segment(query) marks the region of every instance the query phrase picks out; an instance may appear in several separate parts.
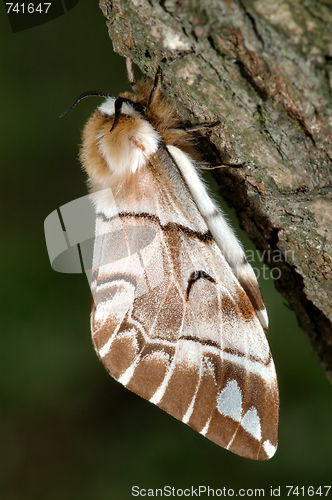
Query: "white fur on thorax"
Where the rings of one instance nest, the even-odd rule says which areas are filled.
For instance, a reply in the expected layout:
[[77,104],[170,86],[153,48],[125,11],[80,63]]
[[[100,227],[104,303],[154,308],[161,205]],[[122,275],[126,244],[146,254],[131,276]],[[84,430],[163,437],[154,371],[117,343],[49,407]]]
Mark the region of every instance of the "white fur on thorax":
[[112,188],[105,188],[107,189],[102,189],[92,193],[88,196],[90,200],[93,205],[96,214],[104,214],[105,217],[110,218],[117,216],[119,212],[116,202],[114,198]]
[[[123,132],[122,146],[121,151],[117,151],[116,156],[109,146],[110,137],[105,138],[103,131],[97,139],[100,151],[109,168],[113,173],[121,175],[127,173],[129,174],[134,172],[138,169],[145,166],[148,159],[152,155],[157,151],[160,139],[159,134],[148,121],[141,118],[139,113],[128,103],[123,103],[121,110],[124,115],[129,115],[136,118],[135,128],[132,130],[128,128],[128,132]],[[114,107],[115,99],[111,96],[98,108],[100,112],[104,113],[110,116],[114,115]]]
[[[108,97],[98,108],[99,111],[110,116],[114,115],[115,111],[115,102],[117,98],[115,97]],[[132,107],[130,103],[125,102],[122,104],[121,111],[122,113],[127,115],[134,116],[136,115],[139,116],[139,113]]]

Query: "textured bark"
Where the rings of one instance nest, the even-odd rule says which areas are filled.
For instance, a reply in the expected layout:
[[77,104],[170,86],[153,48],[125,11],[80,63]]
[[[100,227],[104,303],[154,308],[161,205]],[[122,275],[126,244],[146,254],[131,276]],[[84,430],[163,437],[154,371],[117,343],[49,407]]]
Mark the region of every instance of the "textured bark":
[[209,129],[208,136],[211,152],[224,162],[241,164],[241,168],[225,168],[214,171],[222,195],[236,210],[240,221],[250,237],[267,258],[270,268],[280,268],[281,277],[274,283],[296,313],[300,325],[307,334],[328,376],[332,379],[332,309],[331,305],[332,271],[332,8],[329,0],[236,0],[101,0],[101,7],[108,20],[109,32],[115,51],[132,59],[145,73],[153,76],[158,64],[162,66],[165,92],[177,102],[184,120],[191,123],[221,121],[220,125]]

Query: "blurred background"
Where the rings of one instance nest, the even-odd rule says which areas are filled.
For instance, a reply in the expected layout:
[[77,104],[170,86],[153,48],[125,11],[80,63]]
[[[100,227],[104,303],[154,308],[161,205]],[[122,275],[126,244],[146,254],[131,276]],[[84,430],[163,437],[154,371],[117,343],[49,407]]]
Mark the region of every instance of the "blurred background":
[[[64,204],[86,194],[85,178],[77,159],[81,131],[88,117],[100,102],[97,98],[86,99],[63,119],[57,118],[79,94],[87,90],[99,90],[116,94],[128,89],[124,60],[113,53],[104,18],[97,1],[81,0],[70,12],[48,23],[13,34],[3,5],[0,19],[1,55],[1,194],[0,199],[2,276],[1,280],[0,419],[0,500],[130,499],[133,485],[143,488],[162,488],[167,485],[182,489],[203,485],[215,488],[265,488],[265,496],[269,496],[270,487],[281,487],[280,498],[287,498],[286,485],[317,487],[331,484],[332,428],[332,388],[311,351],[310,345],[292,313],[274,288],[273,280],[260,280],[270,318],[269,339],[279,378],[281,402],[279,448],[274,458],[264,464],[244,459],[222,449],[146,401],[131,393],[109,377],[95,355],[90,338],[89,320],[91,299],[87,280],[83,275],[59,274],[51,269],[45,243],[43,223],[49,213]],[[247,249],[253,248],[241,230],[240,235]]]

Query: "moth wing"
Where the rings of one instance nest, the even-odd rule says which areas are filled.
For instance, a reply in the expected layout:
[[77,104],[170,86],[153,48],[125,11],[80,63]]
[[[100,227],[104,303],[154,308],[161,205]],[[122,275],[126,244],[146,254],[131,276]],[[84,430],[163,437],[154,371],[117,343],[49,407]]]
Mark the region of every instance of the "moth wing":
[[122,213],[109,217],[99,214],[97,218],[92,285],[93,300],[92,331],[95,349],[108,372],[129,389],[154,403],[175,417],[186,423],[216,443],[242,456],[262,460],[270,458],[274,454],[277,444],[278,420],[278,392],[275,369],[266,337],[251,303],[213,239],[209,240],[201,234],[175,223],[161,224],[157,208],[151,214],[151,203],[148,212]]

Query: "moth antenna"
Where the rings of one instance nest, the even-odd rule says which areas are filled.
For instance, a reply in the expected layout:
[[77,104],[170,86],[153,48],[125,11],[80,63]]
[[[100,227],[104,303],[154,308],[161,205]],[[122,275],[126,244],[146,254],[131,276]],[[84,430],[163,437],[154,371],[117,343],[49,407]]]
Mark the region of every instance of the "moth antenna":
[[117,124],[121,114],[122,106],[123,102],[124,102],[127,100],[121,97],[116,99],[114,106],[115,111],[114,116],[114,121],[112,126],[110,130],[110,132],[112,132]]
[[159,65],[158,67],[155,76],[154,83],[149,97],[148,104],[147,106],[149,107],[157,90],[159,90],[160,86],[160,82],[162,73],[161,67]]
[[111,95],[107,94],[97,91],[88,91],[86,92],[85,92],[76,98],[74,102],[58,117],[61,118],[62,118],[70,111],[83,99],[87,97],[94,96],[104,97],[105,98],[112,97]]
[[119,97],[115,99],[114,110],[114,120],[111,130],[110,128],[110,132],[112,132],[117,124],[119,120],[122,111],[122,107],[123,103],[129,103],[133,108],[133,109],[139,113],[144,114],[145,112],[145,108],[139,103],[134,102],[129,99],[120,97]]
[[132,60],[129,58],[126,59],[126,64],[127,74],[128,80],[131,86],[134,87],[136,83],[135,76],[134,74]]

